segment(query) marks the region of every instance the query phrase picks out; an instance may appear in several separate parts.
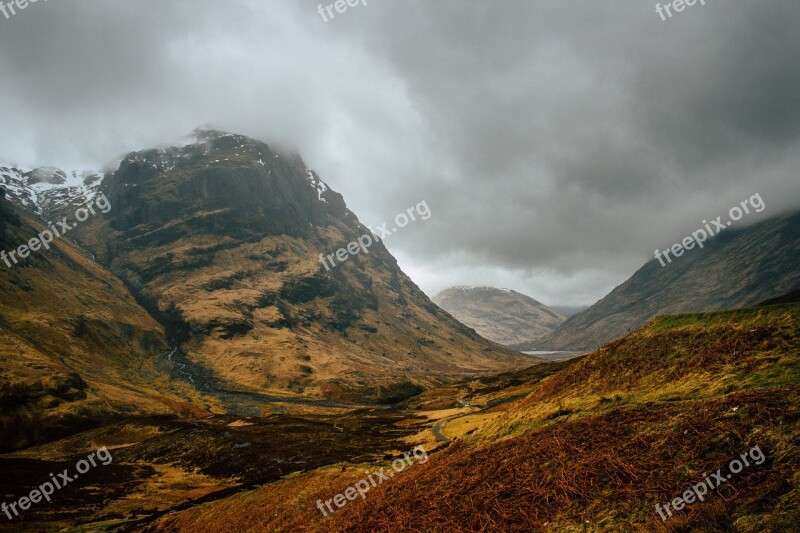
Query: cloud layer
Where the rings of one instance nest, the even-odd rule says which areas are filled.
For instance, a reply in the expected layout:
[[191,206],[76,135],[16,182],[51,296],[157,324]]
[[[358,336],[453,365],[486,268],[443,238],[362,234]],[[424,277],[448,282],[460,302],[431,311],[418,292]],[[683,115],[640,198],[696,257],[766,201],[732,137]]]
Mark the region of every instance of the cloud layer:
[[55,1],[34,3],[7,21],[0,15],[0,67],[3,83],[0,159],[22,163],[98,167],[125,152],[170,141],[205,123],[297,149],[367,224],[381,224],[423,199],[434,216],[406,227],[386,242],[406,270],[430,294],[453,284],[484,284],[511,287],[550,304],[588,304],[603,296],[661,249],[758,191],[767,204],[763,217],[800,207],[800,68],[800,17],[796,0],[707,0],[663,23],[649,2],[573,0],[566,2],[523,0],[466,1],[370,0],[324,22],[317,12],[319,2],[174,0],[170,2],[105,0]]

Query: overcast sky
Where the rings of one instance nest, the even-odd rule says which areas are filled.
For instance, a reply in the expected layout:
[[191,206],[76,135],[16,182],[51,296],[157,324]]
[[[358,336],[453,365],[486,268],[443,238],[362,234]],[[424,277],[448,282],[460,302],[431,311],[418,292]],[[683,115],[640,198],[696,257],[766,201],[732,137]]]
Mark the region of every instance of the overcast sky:
[[424,199],[432,209],[431,219],[413,223],[386,240],[402,267],[430,295],[452,284],[511,287],[549,304],[590,305],[670,244],[757,192],[767,205],[761,215],[744,217],[741,226],[800,206],[800,0],[706,0],[662,22],[651,0],[368,0],[325,22],[317,11],[319,0],[41,0],[7,19],[0,14],[0,160],[33,166],[49,164],[71,168],[99,168],[124,153],[176,140],[199,125],[207,125],[295,148],[366,224],[380,224]]

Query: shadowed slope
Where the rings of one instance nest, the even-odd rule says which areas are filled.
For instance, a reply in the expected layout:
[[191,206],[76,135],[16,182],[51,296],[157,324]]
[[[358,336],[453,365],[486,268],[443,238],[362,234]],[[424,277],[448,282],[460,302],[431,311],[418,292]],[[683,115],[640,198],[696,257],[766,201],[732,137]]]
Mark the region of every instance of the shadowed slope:
[[591,350],[642,325],[655,316],[698,311],[718,311],[754,306],[767,299],[780,296],[800,287],[800,212],[770,219],[743,229],[731,228],[706,243],[705,248],[692,250],[663,267],[655,260],[649,262],[624,283],[589,308],[572,317],[551,334],[517,348],[531,350]]

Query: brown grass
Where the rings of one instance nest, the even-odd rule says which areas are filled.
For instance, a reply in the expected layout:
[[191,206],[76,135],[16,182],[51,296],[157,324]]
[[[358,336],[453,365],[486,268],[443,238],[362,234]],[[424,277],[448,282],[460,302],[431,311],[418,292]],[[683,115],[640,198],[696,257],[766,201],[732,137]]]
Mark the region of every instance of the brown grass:
[[[504,405],[479,431],[433,455],[427,464],[416,466],[369,493],[366,501],[353,501],[325,520],[313,506],[317,498],[328,499],[353,482],[315,471],[256,490],[232,512],[227,500],[210,505],[205,516],[183,512],[159,523],[157,531],[192,531],[204,524],[232,524],[230,530],[261,531],[265,513],[278,513],[268,528],[275,531],[367,531],[460,532],[487,531],[732,531],[753,532],[792,531],[800,529],[800,468],[798,419],[800,394],[798,374],[800,306],[789,306],[706,315],[659,318],[642,330],[610,344],[536,385],[526,399]],[[705,502],[693,504],[663,523],[654,508],[672,499],[757,444],[768,458],[762,466],[751,466],[709,495]],[[479,415],[473,413],[452,421],[455,429],[463,429]],[[438,398],[431,395],[425,402],[434,404]],[[459,386],[451,392],[468,392]],[[504,388],[491,394],[503,396]]]
[[[561,531],[584,524],[591,529],[640,531],[737,528],[741,530],[780,531],[789,526],[798,509],[798,414],[799,386],[788,386],[771,390],[733,394],[723,399],[615,411],[564,423],[556,423],[527,434],[474,450],[458,444],[426,466],[418,467],[367,497],[368,501],[349,504],[324,524],[327,531]],[[715,471],[755,444],[768,456],[762,467],[749,467],[703,502],[689,507],[664,525],[654,510],[655,504],[668,501],[702,479],[702,474]]]

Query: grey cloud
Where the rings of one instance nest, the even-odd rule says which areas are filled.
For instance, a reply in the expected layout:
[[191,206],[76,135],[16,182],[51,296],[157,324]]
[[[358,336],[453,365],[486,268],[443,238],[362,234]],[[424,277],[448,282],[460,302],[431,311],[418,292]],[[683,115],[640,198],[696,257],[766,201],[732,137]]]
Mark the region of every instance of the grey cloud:
[[796,178],[800,149],[800,48],[796,0],[710,0],[662,23],[649,2],[635,1],[429,0],[371,1],[323,23],[316,11],[319,2],[174,0],[170,2],[105,0],[49,1],[0,22],[0,70],[3,80],[0,158],[36,163],[100,165],[124,152],[172,140],[205,123],[296,148],[367,224],[379,224],[424,199],[434,215],[405,229],[386,243],[429,294],[448,284],[500,284],[551,303],[590,304],[652,257],[652,250],[675,241],[702,220],[759,191],[767,201],[766,216],[800,206],[800,180]]

